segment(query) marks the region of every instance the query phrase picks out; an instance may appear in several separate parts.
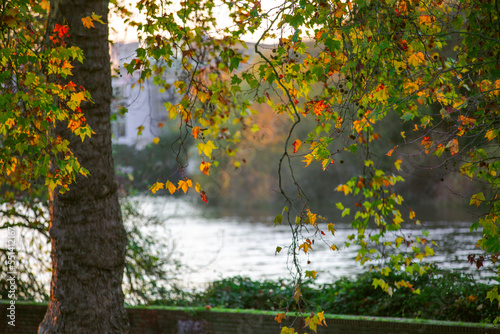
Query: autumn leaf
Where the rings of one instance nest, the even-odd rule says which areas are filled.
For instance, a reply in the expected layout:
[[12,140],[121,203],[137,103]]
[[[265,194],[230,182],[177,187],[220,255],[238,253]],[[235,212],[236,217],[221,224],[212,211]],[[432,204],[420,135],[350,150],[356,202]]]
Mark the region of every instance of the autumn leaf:
[[177,188],[172,182],[168,181],[165,184],[165,188],[171,193],[169,194],[173,194],[177,189]]
[[187,193],[188,189],[192,187],[192,181],[188,179],[189,180],[181,180],[179,181],[177,189],[182,189],[184,193]]
[[275,316],[274,320],[279,323],[281,323],[282,320],[286,318],[286,313],[279,313]]
[[411,209],[409,209],[409,219],[412,219],[410,220],[414,219],[415,215],[415,212]]
[[294,298],[294,299],[297,303],[302,295],[299,285],[296,285],[293,298]]
[[208,203],[208,199],[206,195],[205,191],[201,191],[200,194],[201,199],[206,203]]
[[397,170],[400,171],[401,169],[402,160],[400,159],[398,159],[394,164]]
[[83,24],[85,28],[95,28],[95,27],[93,23],[93,19],[91,17],[87,16],[88,17],[85,17],[81,19]]
[[332,233],[332,235],[335,235],[335,227],[333,226],[336,226],[332,223],[329,223],[327,226],[328,231]]
[[306,163],[306,167],[309,166],[313,159],[313,155],[312,154],[309,154],[305,155],[303,160],[301,161]]
[[309,278],[307,277],[314,279],[316,279],[317,273],[317,271],[313,270],[306,270],[305,275],[306,278]]
[[159,190],[164,188],[164,183],[158,182],[157,181],[154,185],[149,188],[153,193],[154,194]]
[[200,170],[203,174],[208,175],[209,175],[210,168],[212,164],[203,160],[200,165]]
[[69,29],[70,28],[66,25],[61,25],[56,23],[53,31],[58,34],[59,39],[60,38],[64,37],[67,33]]
[[459,151],[458,140],[456,139],[451,139],[445,147],[450,149],[450,153],[452,156],[458,153]]
[[285,326],[281,329],[281,330],[280,334],[295,334],[295,329],[293,328],[289,328]]
[[471,197],[469,205],[473,205],[474,204],[477,208],[484,200],[485,202],[485,197],[483,193],[484,192],[480,192],[480,193],[475,194]]
[[207,143],[199,143],[195,146],[198,148],[200,156],[202,153],[209,158],[211,158],[212,151],[217,148],[213,143],[213,142],[209,140]]
[[160,138],[158,137],[154,137],[156,138],[152,139],[152,141],[154,144],[158,144],[160,140]]
[[352,191],[350,187],[349,186],[345,184],[340,184],[342,185],[337,186],[336,191],[341,192],[343,191],[346,196]]
[[390,157],[393,153],[393,151],[399,146],[397,145],[394,147],[385,154]]
[[294,146],[294,150],[293,153],[297,153],[300,149],[302,145],[302,141],[298,139],[297,140],[296,139],[292,145]]
[[199,134],[200,134],[201,130],[202,129],[198,126],[194,126],[196,127],[193,127],[192,132],[192,136],[196,139],[197,139]]
[[138,132],[137,134],[138,136],[142,135],[142,131],[145,129],[144,126],[140,125],[142,126],[137,127]]
[[301,249],[303,250],[306,255],[307,253],[310,249],[312,249],[311,245],[310,244],[310,243],[305,242],[299,246],[299,250]]

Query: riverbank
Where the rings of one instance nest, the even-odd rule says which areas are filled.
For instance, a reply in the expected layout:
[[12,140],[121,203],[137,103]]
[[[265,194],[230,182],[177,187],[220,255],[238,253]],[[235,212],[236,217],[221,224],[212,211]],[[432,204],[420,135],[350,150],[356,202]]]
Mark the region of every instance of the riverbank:
[[404,280],[411,284],[407,287],[399,287],[391,296],[379,288],[375,289],[373,285],[373,278],[382,278],[379,273],[364,273],[353,279],[343,278],[329,284],[316,285],[311,282],[305,282],[301,289],[302,296],[298,304],[293,299],[294,285],[285,280],[272,281],[268,280],[259,281],[239,276],[213,282],[208,288],[201,292],[192,292],[178,291],[177,297],[166,300],[156,300],[150,304],[175,306],[220,308],[283,311],[311,311],[337,314],[453,321],[483,323],[491,323],[498,315],[498,305],[486,298],[487,292],[491,289],[491,285],[479,282],[469,275],[435,270],[427,274],[422,275],[396,274],[392,273],[383,278],[393,286]]

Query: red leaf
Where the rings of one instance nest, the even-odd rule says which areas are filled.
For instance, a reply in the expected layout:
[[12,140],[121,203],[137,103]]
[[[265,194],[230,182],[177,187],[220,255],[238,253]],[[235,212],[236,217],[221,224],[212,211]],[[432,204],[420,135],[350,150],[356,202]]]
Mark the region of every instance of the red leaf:
[[208,203],[208,199],[205,192],[206,191],[202,191],[200,194],[201,199],[206,203]]

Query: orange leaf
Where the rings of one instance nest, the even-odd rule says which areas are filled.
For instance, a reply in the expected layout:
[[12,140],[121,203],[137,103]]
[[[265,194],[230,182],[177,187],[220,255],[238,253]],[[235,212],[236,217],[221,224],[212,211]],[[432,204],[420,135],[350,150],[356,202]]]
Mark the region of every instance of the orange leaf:
[[173,194],[177,189],[175,185],[169,181],[168,180],[165,184],[165,188],[171,193],[169,194]]
[[387,156],[391,156],[393,152],[398,146],[397,144],[395,147],[390,150],[386,153]]
[[452,139],[451,142],[450,140],[446,146],[446,147],[450,149],[450,152],[452,156],[458,153],[459,152],[459,148],[458,141],[457,139]]
[[307,253],[311,248],[312,250],[312,248],[310,244],[306,242],[305,242],[299,246],[299,250],[301,249],[303,250],[306,255]]
[[278,313],[274,319],[276,321],[279,323],[281,323],[282,320],[286,318],[286,313],[279,313],[279,315]]
[[201,130],[202,129],[198,126],[194,126],[196,127],[193,127],[192,134],[195,139],[197,139],[198,136]]
[[210,168],[212,164],[203,160],[201,164],[200,165],[200,170],[203,174],[208,175],[209,175]]
[[94,26],[93,21],[91,17],[87,16],[88,17],[85,17],[81,19],[83,24],[85,28],[94,28]]
[[178,184],[178,188],[176,189],[182,189],[184,193],[188,193],[187,192],[190,187],[192,187],[192,181],[188,179],[189,180],[183,181],[185,180],[180,180]]
[[292,145],[294,146],[294,150],[293,153],[297,153],[300,149],[302,145],[302,141],[298,139],[297,140],[296,139]]

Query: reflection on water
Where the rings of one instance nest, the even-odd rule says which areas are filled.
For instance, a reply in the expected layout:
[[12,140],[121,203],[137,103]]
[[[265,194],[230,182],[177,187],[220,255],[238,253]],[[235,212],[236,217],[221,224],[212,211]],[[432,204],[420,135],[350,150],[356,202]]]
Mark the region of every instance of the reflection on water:
[[[286,248],[291,243],[291,234],[288,226],[284,225],[273,227],[274,216],[225,216],[215,215],[204,207],[180,199],[155,197],[156,198],[136,197],[144,214],[157,215],[164,223],[164,228],[169,229],[175,239],[177,252],[182,253],[182,261],[192,268],[193,272],[183,274],[183,287],[202,287],[209,282],[217,279],[239,275],[248,276],[254,279],[290,278]],[[437,243],[432,261],[445,268],[461,270],[483,278],[492,275],[484,270],[478,271],[467,262],[467,255],[473,252],[479,234],[468,231],[471,223],[466,221],[448,222],[444,221],[424,222],[424,228],[430,232],[430,238]],[[318,283],[329,282],[341,276],[352,276],[364,270],[355,260],[356,249],[343,247],[344,241],[353,231],[347,223],[337,223],[335,236],[327,237],[324,243],[317,239],[312,251],[301,255],[301,264],[304,270],[316,270],[318,274]],[[421,231],[417,229],[403,230],[403,233],[421,236]],[[342,251],[333,252],[328,248],[333,241]],[[275,255],[276,246],[284,247],[279,254]],[[161,227],[157,233],[161,235]]]

